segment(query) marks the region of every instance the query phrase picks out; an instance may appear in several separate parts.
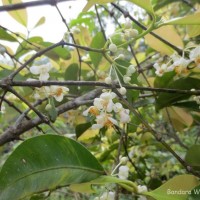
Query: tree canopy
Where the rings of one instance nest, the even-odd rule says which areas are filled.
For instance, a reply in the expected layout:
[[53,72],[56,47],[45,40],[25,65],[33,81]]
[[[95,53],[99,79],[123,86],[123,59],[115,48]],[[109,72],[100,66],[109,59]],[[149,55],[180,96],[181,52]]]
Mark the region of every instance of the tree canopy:
[[[141,200],[149,199],[162,200],[195,200],[200,199],[200,158],[199,154],[200,146],[199,138],[200,132],[200,51],[199,41],[200,37],[200,5],[198,0],[179,0],[173,1],[165,0],[161,1],[155,0],[88,0],[77,17],[66,18],[61,8],[70,7],[72,1],[66,0],[43,0],[31,1],[11,0],[3,0],[0,9],[0,18],[2,12],[8,12],[14,23],[20,24],[27,33],[16,31],[14,26],[0,24],[0,156],[0,200],[9,200],[28,199],[33,200],[48,199],[52,200],[63,199],[126,200],[130,199]],[[50,5],[61,19],[52,22],[52,33],[57,34],[59,30],[55,29],[54,24],[62,23],[66,31],[56,44],[39,35],[33,33],[41,26],[45,28],[47,16],[42,16],[31,30],[28,25],[30,19],[29,10],[39,6]]]

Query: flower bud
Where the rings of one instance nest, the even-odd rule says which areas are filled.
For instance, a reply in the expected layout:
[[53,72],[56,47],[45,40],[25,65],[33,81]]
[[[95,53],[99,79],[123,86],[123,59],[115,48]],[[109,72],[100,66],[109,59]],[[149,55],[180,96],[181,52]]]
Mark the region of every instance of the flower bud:
[[48,111],[52,109],[52,108],[51,104],[47,104],[45,108],[46,111]]
[[120,163],[125,165],[127,163],[128,159],[127,157],[123,157],[121,158],[120,159]]
[[119,92],[121,95],[125,95],[126,93],[127,92],[125,87],[121,87],[119,90]]
[[132,23],[130,21],[126,21],[124,25],[124,28],[127,29],[131,29],[132,27]]
[[109,46],[109,50],[114,53],[115,52],[117,51],[117,46],[115,44],[111,43]]
[[107,84],[111,84],[112,82],[112,80],[110,76],[105,78],[105,83]]
[[130,77],[125,75],[123,78],[124,83],[129,83],[131,79]]
[[135,29],[130,29],[129,32],[130,37],[136,37],[138,35],[138,31]]

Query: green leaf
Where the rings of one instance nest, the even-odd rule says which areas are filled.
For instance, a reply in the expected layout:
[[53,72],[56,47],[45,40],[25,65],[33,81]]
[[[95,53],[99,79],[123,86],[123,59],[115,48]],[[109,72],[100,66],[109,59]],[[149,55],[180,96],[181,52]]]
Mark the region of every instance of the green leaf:
[[179,107],[187,109],[191,111],[195,111],[199,112],[200,111],[199,104],[196,103],[196,101],[188,101],[186,102],[178,102],[173,104],[173,106]]
[[48,115],[50,116],[50,120],[53,122],[55,122],[58,115],[58,113],[55,106],[54,102],[54,98],[52,97],[50,97],[49,100],[49,104],[51,105],[51,109],[49,110],[48,111]]
[[200,25],[200,12],[196,12],[198,13],[195,13],[191,15],[189,15],[182,17],[175,18],[164,22],[161,26],[169,24],[170,25]]
[[0,39],[3,40],[9,41],[11,42],[15,42],[18,40],[10,34],[5,30],[1,28],[0,29]]
[[36,193],[49,190],[53,190],[59,187],[63,187],[72,184],[87,182],[97,178],[105,173],[102,167],[95,158],[85,147],[73,140],[62,136],[54,135],[42,135],[27,140],[18,146],[6,161],[1,170],[0,175],[0,200],[22,199]]
[[193,146],[189,148],[187,152],[185,157],[185,161],[191,166],[196,169],[200,170],[200,153],[199,155],[200,149],[200,145],[193,145]]
[[[105,40],[103,35],[102,32],[98,32],[93,38],[93,39],[90,46],[93,48],[95,48],[99,49],[103,47],[105,43]],[[90,51],[89,53],[91,60],[95,67],[96,68],[97,68],[102,58],[102,54],[100,53],[92,52]]]
[[155,15],[154,14],[154,12],[151,2],[151,0],[142,0],[144,1],[138,0],[127,0],[129,1],[144,9],[151,14]]
[[33,28],[35,28],[39,26],[40,26],[45,23],[45,19],[46,20],[44,16],[40,18]]
[[[198,178],[192,175],[180,175],[178,176],[177,176],[168,181],[158,188],[150,192],[143,193],[156,199],[157,200],[186,200],[189,192],[196,186],[198,185]],[[186,193],[181,193],[181,191],[184,192],[186,191],[188,191]]]
[[75,129],[77,139],[78,138],[85,132],[85,131],[91,127],[92,123],[90,122],[86,123],[77,125]]
[[88,0],[87,4],[86,5],[83,9],[82,12],[87,12],[90,8],[96,4],[105,4],[110,3],[116,1],[114,0]]
[[[64,47],[58,46],[60,47],[57,47],[45,53],[45,55],[46,55],[54,60],[59,60],[59,58],[65,59],[69,59],[70,58],[70,54],[68,50],[69,49],[67,49]],[[38,46],[42,49],[39,50],[44,49],[48,47],[53,45],[53,43],[49,42],[41,42],[36,46]],[[38,51],[38,49],[36,49],[34,50]]]
[[[65,80],[71,80],[75,81],[78,80],[79,67],[78,64],[74,63],[73,63],[69,65],[65,71],[65,75],[64,76]],[[69,86],[70,93],[75,94],[77,94],[77,86]]]
[[200,198],[200,185],[196,187],[192,190],[190,195],[189,196],[188,200],[199,200]]
[[[172,104],[177,103],[177,102],[182,100],[187,99],[191,96],[191,94],[171,93],[166,93],[162,92],[158,94],[158,98],[156,100],[156,109],[159,110],[165,107],[171,106]],[[165,88],[173,89],[190,90],[194,88],[195,89],[200,89],[199,79],[188,77],[184,78],[181,78],[170,83],[165,85]]]
[[70,189],[76,192],[93,193],[95,193],[95,190],[92,189],[92,185],[103,185],[116,183],[123,187],[124,188],[131,192],[135,192],[137,191],[137,187],[133,182],[126,180],[125,180],[110,176],[100,176],[100,177],[96,179],[86,183],[78,184],[74,184],[70,186]]
[[[22,9],[18,10],[11,11],[7,12],[9,13],[11,17],[12,17],[18,22],[24,26],[27,27],[28,16],[27,13],[26,9]],[[9,5],[11,4],[24,3],[20,0],[2,0],[3,5]]]
[[158,77],[157,75],[154,81],[154,87],[161,88],[165,88],[168,84],[169,86],[169,83],[173,81],[173,77],[177,74],[173,71],[169,72],[164,73],[162,77]]

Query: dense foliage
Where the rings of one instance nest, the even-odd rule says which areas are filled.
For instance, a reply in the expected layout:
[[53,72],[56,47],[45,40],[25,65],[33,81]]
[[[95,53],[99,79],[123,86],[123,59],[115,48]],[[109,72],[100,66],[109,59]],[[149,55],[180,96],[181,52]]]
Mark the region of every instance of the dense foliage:
[[[84,8],[75,19],[65,19],[60,6],[69,6],[71,2],[66,0],[46,0],[45,4],[52,5],[61,20],[53,23],[63,23],[67,30],[58,43],[50,42],[40,36],[32,34],[28,27],[28,12],[26,7],[41,6],[40,1],[23,2],[19,0],[1,0],[0,13],[7,11],[12,18],[27,29],[27,34],[16,32],[14,27],[0,25],[0,121],[1,125],[0,134],[0,153],[1,157],[0,186],[0,200],[35,199],[92,199],[99,200],[135,199],[143,200],[147,199],[170,200],[200,199],[200,158],[199,154],[200,116],[200,48],[199,44],[200,30],[200,5],[197,0],[182,1],[134,0],[119,1],[115,0],[88,0]],[[38,20],[33,30],[45,25],[45,16]],[[52,32],[55,31],[52,23]]]

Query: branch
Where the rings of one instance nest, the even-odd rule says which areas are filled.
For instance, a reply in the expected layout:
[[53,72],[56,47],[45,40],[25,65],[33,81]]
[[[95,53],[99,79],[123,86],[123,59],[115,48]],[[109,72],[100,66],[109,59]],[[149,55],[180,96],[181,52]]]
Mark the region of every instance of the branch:
[[68,1],[74,1],[72,0],[41,0],[39,1],[34,1],[22,3],[12,4],[1,6],[0,7],[0,12],[5,11],[10,11],[15,10],[24,9],[28,7],[33,7],[38,6],[49,5],[53,6],[57,4],[58,3]]
[[[91,81],[53,81],[55,80],[49,81],[14,81],[10,83],[6,82],[3,80],[1,81],[0,79],[0,87],[5,88],[3,87],[12,86],[33,87],[38,87],[55,85],[64,86],[69,86],[73,85],[80,86],[100,86],[106,88],[112,89],[114,85],[110,84],[106,84],[105,82]],[[142,91],[149,91],[170,93],[187,94],[196,95],[200,95],[200,90],[194,90],[196,91],[178,89],[160,88],[155,88],[138,86],[124,85],[122,86],[126,88],[126,89],[130,89]],[[117,84],[114,86],[118,88],[121,86]]]
[[[8,142],[18,139],[20,135],[29,130],[43,123],[42,119],[38,117],[28,121],[24,121],[20,124],[11,126],[2,134],[0,136],[0,146]],[[72,109],[78,108],[79,106],[88,104],[92,103],[93,99],[101,94],[102,90],[102,88],[98,88],[98,89],[93,90],[88,93],[81,96],[58,107],[57,110],[59,116],[61,114]]]

